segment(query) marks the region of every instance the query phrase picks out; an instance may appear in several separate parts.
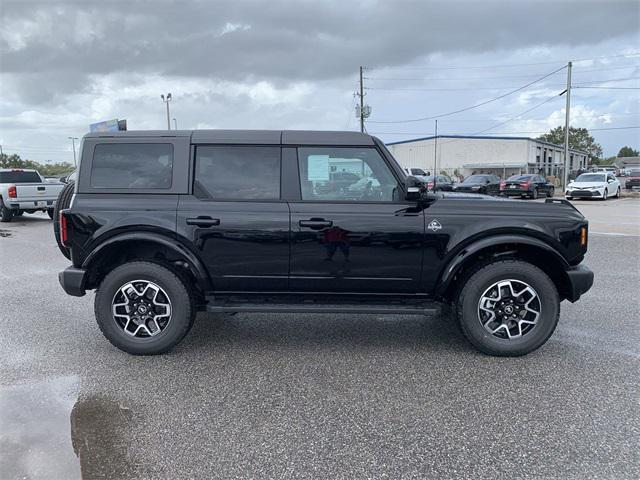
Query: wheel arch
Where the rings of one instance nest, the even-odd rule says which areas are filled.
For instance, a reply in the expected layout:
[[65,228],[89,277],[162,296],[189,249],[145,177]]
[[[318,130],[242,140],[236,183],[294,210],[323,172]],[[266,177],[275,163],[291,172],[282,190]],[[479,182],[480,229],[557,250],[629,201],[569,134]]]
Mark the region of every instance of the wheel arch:
[[561,299],[569,298],[570,294],[567,270],[570,266],[566,259],[554,248],[541,240],[523,235],[498,235],[478,240],[464,247],[447,262],[440,275],[436,295],[450,301],[455,295],[465,278],[480,265],[484,265],[498,258],[517,258],[532,264],[544,271],[554,283]]
[[131,232],[120,234],[110,238],[102,243],[87,256],[82,265],[88,274],[86,289],[96,288],[107,273],[117,266],[130,261],[141,260],[147,260],[165,264],[170,264],[177,273],[187,275],[201,291],[205,292],[212,289],[211,279],[203,263],[195,253],[175,239],[155,232]]

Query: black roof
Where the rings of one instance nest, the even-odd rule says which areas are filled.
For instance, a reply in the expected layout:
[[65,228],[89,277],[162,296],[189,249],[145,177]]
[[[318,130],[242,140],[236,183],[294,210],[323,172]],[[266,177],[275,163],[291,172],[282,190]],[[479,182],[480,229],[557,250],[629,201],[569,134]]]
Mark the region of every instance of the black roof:
[[224,144],[301,145],[324,145],[355,146],[374,145],[373,137],[364,133],[349,131],[315,131],[293,130],[147,130],[131,131],[105,132],[93,132],[86,134],[84,138],[97,138],[116,137],[133,138],[150,137],[154,138],[163,137],[191,137],[191,142],[195,144],[205,144],[209,143]]

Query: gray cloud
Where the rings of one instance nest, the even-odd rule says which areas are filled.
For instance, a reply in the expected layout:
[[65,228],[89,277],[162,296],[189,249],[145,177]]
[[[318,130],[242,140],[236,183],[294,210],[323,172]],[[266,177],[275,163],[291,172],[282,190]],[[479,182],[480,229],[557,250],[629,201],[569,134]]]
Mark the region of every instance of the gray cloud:
[[5,0],[2,15],[8,35],[3,35],[0,45],[2,73],[29,75],[20,86],[20,94],[28,101],[37,102],[50,95],[46,90],[48,81],[57,93],[74,91],[87,80],[88,75],[118,72],[153,73],[161,75],[214,78],[223,80],[288,82],[332,79],[352,74],[357,65],[382,66],[402,65],[435,52],[478,52],[508,47],[512,49],[534,45],[585,45],[638,30],[639,7],[637,2],[377,2],[255,2],[249,1],[221,2],[17,2]]

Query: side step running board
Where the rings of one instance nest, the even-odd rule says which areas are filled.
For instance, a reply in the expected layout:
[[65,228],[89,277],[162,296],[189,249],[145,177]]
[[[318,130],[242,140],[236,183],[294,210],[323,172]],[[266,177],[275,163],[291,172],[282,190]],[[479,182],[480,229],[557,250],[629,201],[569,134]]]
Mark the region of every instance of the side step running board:
[[219,304],[211,303],[206,306],[206,311],[214,313],[233,312],[287,313],[335,313],[358,314],[393,314],[416,315],[435,315],[440,313],[440,309],[438,305],[434,304],[426,304],[423,306],[412,305],[408,306],[398,305],[338,305],[316,304],[280,304],[266,303],[262,304],[254,303],[237,303],[230,302]]

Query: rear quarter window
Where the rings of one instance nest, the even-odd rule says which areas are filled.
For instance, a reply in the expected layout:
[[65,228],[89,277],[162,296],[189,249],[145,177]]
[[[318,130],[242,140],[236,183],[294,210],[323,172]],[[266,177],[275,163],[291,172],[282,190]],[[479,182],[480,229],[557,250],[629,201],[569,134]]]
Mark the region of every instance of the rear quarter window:
[[95,146],[92,164],[90,184],[94,188],[135,189],[171,189],[173,170],[173,145],[162,143],[114,143],[112,144],[99,144]]

